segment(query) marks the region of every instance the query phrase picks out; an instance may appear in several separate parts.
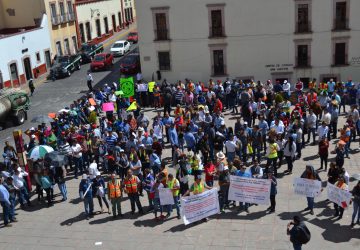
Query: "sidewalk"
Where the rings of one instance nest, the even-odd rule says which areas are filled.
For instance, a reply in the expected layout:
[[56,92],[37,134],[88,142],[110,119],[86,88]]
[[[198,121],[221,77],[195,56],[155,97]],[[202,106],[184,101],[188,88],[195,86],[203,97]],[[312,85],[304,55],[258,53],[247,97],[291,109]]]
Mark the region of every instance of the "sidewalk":
[[[130,25],[128,29],[124,29],[119,32],[115,32],[113,36],[110,37],[102,42],[105,49],[111,46],[113,43],[115,41],[126,36],[129,33],[135,30],[136,30],[137,26],[136,22]],[[35,88],[39,87],[42,84],[46,82],[48,74],[50,73],[50,69],[48,69],[48,71],[37,78],[33,80]],[[22,85],[21,84],[20,89],[28,93],[29,95],[30,91],[28,86],[28,82],[25,82],[27,83]]]

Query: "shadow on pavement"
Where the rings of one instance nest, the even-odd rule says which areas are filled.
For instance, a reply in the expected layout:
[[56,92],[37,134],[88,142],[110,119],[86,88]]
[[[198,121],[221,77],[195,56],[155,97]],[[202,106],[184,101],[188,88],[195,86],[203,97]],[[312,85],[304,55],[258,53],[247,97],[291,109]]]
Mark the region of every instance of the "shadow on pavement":
[[78,222],[79,222],[86,219],[85,214],[83,212],[78,215],[72,218],[70,218],[60,223],[61,226],[70,226],[75,223]]
[[303,157],[302,159],[305,161],[311,161],[319,158],[318,155],[313,155],[311,156]]
[[75,205],[80,203],[81,202],[82,202],[81,198],[74,198],[76,199],[71,199],[69,202],[69,203],[74,204],[75,204]]
[[156,220],[153,218],[149,219],[143,220],[138,220],[133,223],[135,225],[133,226],[140,227],[153,227],[151,228],[158,226],[162,224],[164,222],[161,220]]

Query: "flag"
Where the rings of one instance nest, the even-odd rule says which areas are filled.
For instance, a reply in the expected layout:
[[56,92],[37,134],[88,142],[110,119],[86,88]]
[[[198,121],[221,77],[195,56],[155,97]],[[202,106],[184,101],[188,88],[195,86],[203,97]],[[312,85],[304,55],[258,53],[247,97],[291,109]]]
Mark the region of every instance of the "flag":
[[130,78],[120,78],[120,90],[124,92],[123,97],[128,98],[134,96],[134,82],[133,77],[128,77]]
[[135,100],[128,108],[127,111],[132,111],[137,109],[137,105]]

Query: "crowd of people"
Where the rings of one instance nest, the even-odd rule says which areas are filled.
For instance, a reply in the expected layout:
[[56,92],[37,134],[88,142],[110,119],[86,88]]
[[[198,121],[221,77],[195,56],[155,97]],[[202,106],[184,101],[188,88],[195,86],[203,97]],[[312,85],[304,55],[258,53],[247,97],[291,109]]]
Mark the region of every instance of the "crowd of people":
[[[327,171],[327,181],[342,189],[349,190],[349,175],[344,166],[344,161],[354,152],[351,148],[360,135],[360,124],[358,106],[360,99],[360,87],[351,81],[335,83],[332,79],[326,83],[316,83],[316,79],[310,82],[306,91],[302,82],[298,80],[293,91],[289,91],[291,84],[287,81],[273,83],[269,80],[265,82],[217,81],[210,80],[207,84],[195,83],[188,79],[170,85],[165,79],[162,83],[156,83],[152,88],[138,77],[133,100],[116,95],[117,84],[113,83],[94,90],[60,111],[49,126],[45,123],[24,132],[29,138],[26,148],[27,152],[39,145],[47,145],[68,156],[68,165],[56,167],[40,158],[32,162],[31,173],[39,201],[43,201],[43,191],[47,193],[47,204],[52,207],[54,196],[54,185],[58,184],[63,201],[67,200],[66,180],[72,172],[76,180],[80,174],[79,194],[84,203],[86,218],[91,218],[94,213],[93,198],[97,198],[100,208],[104,212],[103,203],[114,218],[123,216],[121,206],[123,192],[129,197],[132,215],[137,209],[140,214],[152,211],[156,220],[168,219],[174,207],[180,220],[179,198],[183,196],[202,193],[206,189],[219,186],[219,201],[222,214],[231,206],[238,206],[235,202],[228,200],[230,174],[250,178],[267,178],[271,180],[270,207],[266,210],[270,213],[275,212],[278,181],[279,175],[292,175],[295,161],[303,157],[302,151],[305,147],[318,145],[318,153],[321,165],[319,170],[308,164],[300,177],[321,180],[318,173],[323,170]],[[19,165],[15,149],[7,141],[3,153],[4,160],[3,169],[6,173],[0,185],[0,198],[4,211],[4,220],[6,227],[16,221],[14,211],[16,200],[24,207],[31,204],[29,195],[27,173]],[[352,189],[354,209],[351,226],[360,220],[360,183]],[[175,205],[160,206],[159,189],[165,187],[172,189]],[[102,103],[114,102],[115,111],[101,112]],[[232,128],[225,120],[225,112],[230,112],[236,121]],[[306,211],[313,215],[314,198],[308,197]],[[344,209],[334,204],[335,215],[341,220]],[[151,120],[145,111],[148,107],[155,108],[156,116]],[[248,213],[252,204],[240,203],[238,209]],[[346,121],[339,129],[338,123],[342,106]],[[171,146],[171,160],[163,158],[163,150]],[[148,211],[144,210],[140,197],[146,195],[148,199]],[[127,108],[136,101],[136,109],[128,113]],[[330,149],[330,141],[337,139],[336,147]],[[329,154],[335,154],[335,160],[328,163]],[[283,164],[287,164],[287,169],[279,173]],[[175,169],[175,174],[169,173],[168,167]],[[95,100],[96,105],[89,100]]]

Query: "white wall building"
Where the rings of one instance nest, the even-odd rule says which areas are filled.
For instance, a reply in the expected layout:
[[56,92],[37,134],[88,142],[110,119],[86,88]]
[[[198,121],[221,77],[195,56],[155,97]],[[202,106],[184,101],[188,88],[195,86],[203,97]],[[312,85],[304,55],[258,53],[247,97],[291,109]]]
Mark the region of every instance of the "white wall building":
[[360,8],[360,1],[348,0],[203,0],[144,0],[136,2],[141,60],[141,66],[144,78],[149,79],[153,76],[157,79],[157,71],[161,71],[161,76],[171,82],[187,78],[207,82],[208,78],[220,79],[231,78],[264,80],[269,79],[282,81],[286,79],[294,82],[300,77],[305,83],[314,78],[322,81],[332,77],[338,80],[346,80],[351,77],[354,81],[360,80],[360,17],[357,12]]
[[113,33],[118,31],[125,27],[124,24],[127,22],[132,23],[135,17],[135,14],[132,2],[122,1],[124,0],[91,1],[83,0],[81,1],[77,1],[75,5],[77,18],[79,42],[84,43],[86,42],[97,43],[101,42],[109,37],[113,35]]
[[42,74],[46,73],[48,67],[50,67],[50,51],[51,45],[47,16],[44,14],[42,18],[40,26],[29,30],[17,30],[16,32],[8,33],[1,35],[0,31],[0,48],[1,52],[0,61],[0,88],[7,87],[18,87],[22,84],[25,84],[30,78],[34,78]]

